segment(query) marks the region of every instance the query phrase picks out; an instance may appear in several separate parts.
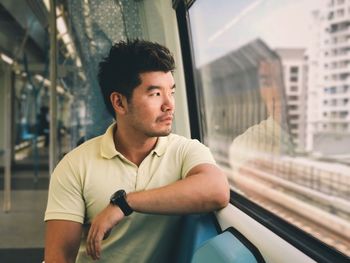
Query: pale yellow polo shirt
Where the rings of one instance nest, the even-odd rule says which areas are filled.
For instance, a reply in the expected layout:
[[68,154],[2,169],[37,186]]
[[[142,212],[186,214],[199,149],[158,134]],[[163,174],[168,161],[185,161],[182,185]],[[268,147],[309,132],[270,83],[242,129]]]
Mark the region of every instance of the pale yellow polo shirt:
[[[45,221],[57,219],[74,221],[84,224],[84,233],[76,262],[93,262],[85,253],[85,244],[88,225],[95,216],[108,205],[111,194],[120,189],[124,189],[127,193],[137,191],[161,187],[172,183],[185,177],[190,170],[197,165],[205,163],[216,164],[208,148],[196,140],[192,140],[173,134],[159,138],[156,146],[138,167],[127,159],[114,148],[113,133],[116,124],[114,123],[107,130],[105,134],[90,140],[81,145],[66,155],[57,166],[51,177]],[[134,212],[114,227],[109,238],[103,241],[102,256],[100,262],[165,262],[169,260],[167,256],[171,248],[175,246],[176,239],[179,232],[179,216],[151,215]]]

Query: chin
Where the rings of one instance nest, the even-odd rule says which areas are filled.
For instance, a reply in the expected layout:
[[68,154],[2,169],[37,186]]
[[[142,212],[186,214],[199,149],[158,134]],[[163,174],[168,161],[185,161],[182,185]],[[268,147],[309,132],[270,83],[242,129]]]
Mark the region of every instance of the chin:
[[172,131],[170,127],[169,129],[168,129],[161,131],[157,130],[157,131],[148,132],[147,135],[147,136],[152,137],[159,137],[168,136],[171,132]]
[[165,132],[158,136],[167,136],[171,133],[171,129],[170,131]]
[[156,135],[162,137],[163,136],[167,136],[171,133],[171,129],[163,132],[158,132],[158,135]]

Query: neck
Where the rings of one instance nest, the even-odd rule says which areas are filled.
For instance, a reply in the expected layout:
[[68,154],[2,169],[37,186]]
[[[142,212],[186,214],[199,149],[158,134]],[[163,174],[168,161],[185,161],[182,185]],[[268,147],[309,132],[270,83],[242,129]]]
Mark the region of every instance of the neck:
[[114,142],[116,150],[120,152],[123,156],[138,166],[140,165],[143,160],[154,148],[157,142],[158,137],[149,137],[137,135],[123,129],[117,126],[114,132]]

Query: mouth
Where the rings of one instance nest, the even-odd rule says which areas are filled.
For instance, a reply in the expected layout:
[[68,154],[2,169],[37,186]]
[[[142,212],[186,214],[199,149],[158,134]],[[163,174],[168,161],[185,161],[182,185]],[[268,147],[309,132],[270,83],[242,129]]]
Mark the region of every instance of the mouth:
[[168,116],[160,117],[159,120],[161,122],[172,122],[173,118],[173,116],[171,115],[166,115]]

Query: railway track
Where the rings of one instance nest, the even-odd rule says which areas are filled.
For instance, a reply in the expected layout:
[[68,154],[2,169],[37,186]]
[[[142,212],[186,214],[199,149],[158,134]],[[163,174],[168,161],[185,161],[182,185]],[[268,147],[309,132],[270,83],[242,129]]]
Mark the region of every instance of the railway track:
[[333,232],[317,224],[313,221],[309,220],[290,210],[260,195],[249,194],[248,198],[264,208],[272,212],[288,222],[294,225],[317,238],[332,247],[333,247],[344,254],[350,257],[350,240],[340,236]]
[[[229,178],[233,179],[233,184],[238,188],[245,193],[248,198],[287,221],[296,226],[346,255],[350,257],[350,219],[349,202],[345,200],[337,205],[332,204],[332,198],[328,202],[326,198],[320,198],[316,195],[311,198],[305,189],[301,192],[299,188],[294,188],[287,184],[283,184],[278,180],[269,180],[263,177],[261,172],[255,166],[251,169],[241,169],[239,175],[232,177],[232,170],[226,165],[222,165],[226,162],[220,161],[221,165],[227,174]],[[311,192],[316,190],[309,189]],[[341,201],[338,197],[336,200]]]

